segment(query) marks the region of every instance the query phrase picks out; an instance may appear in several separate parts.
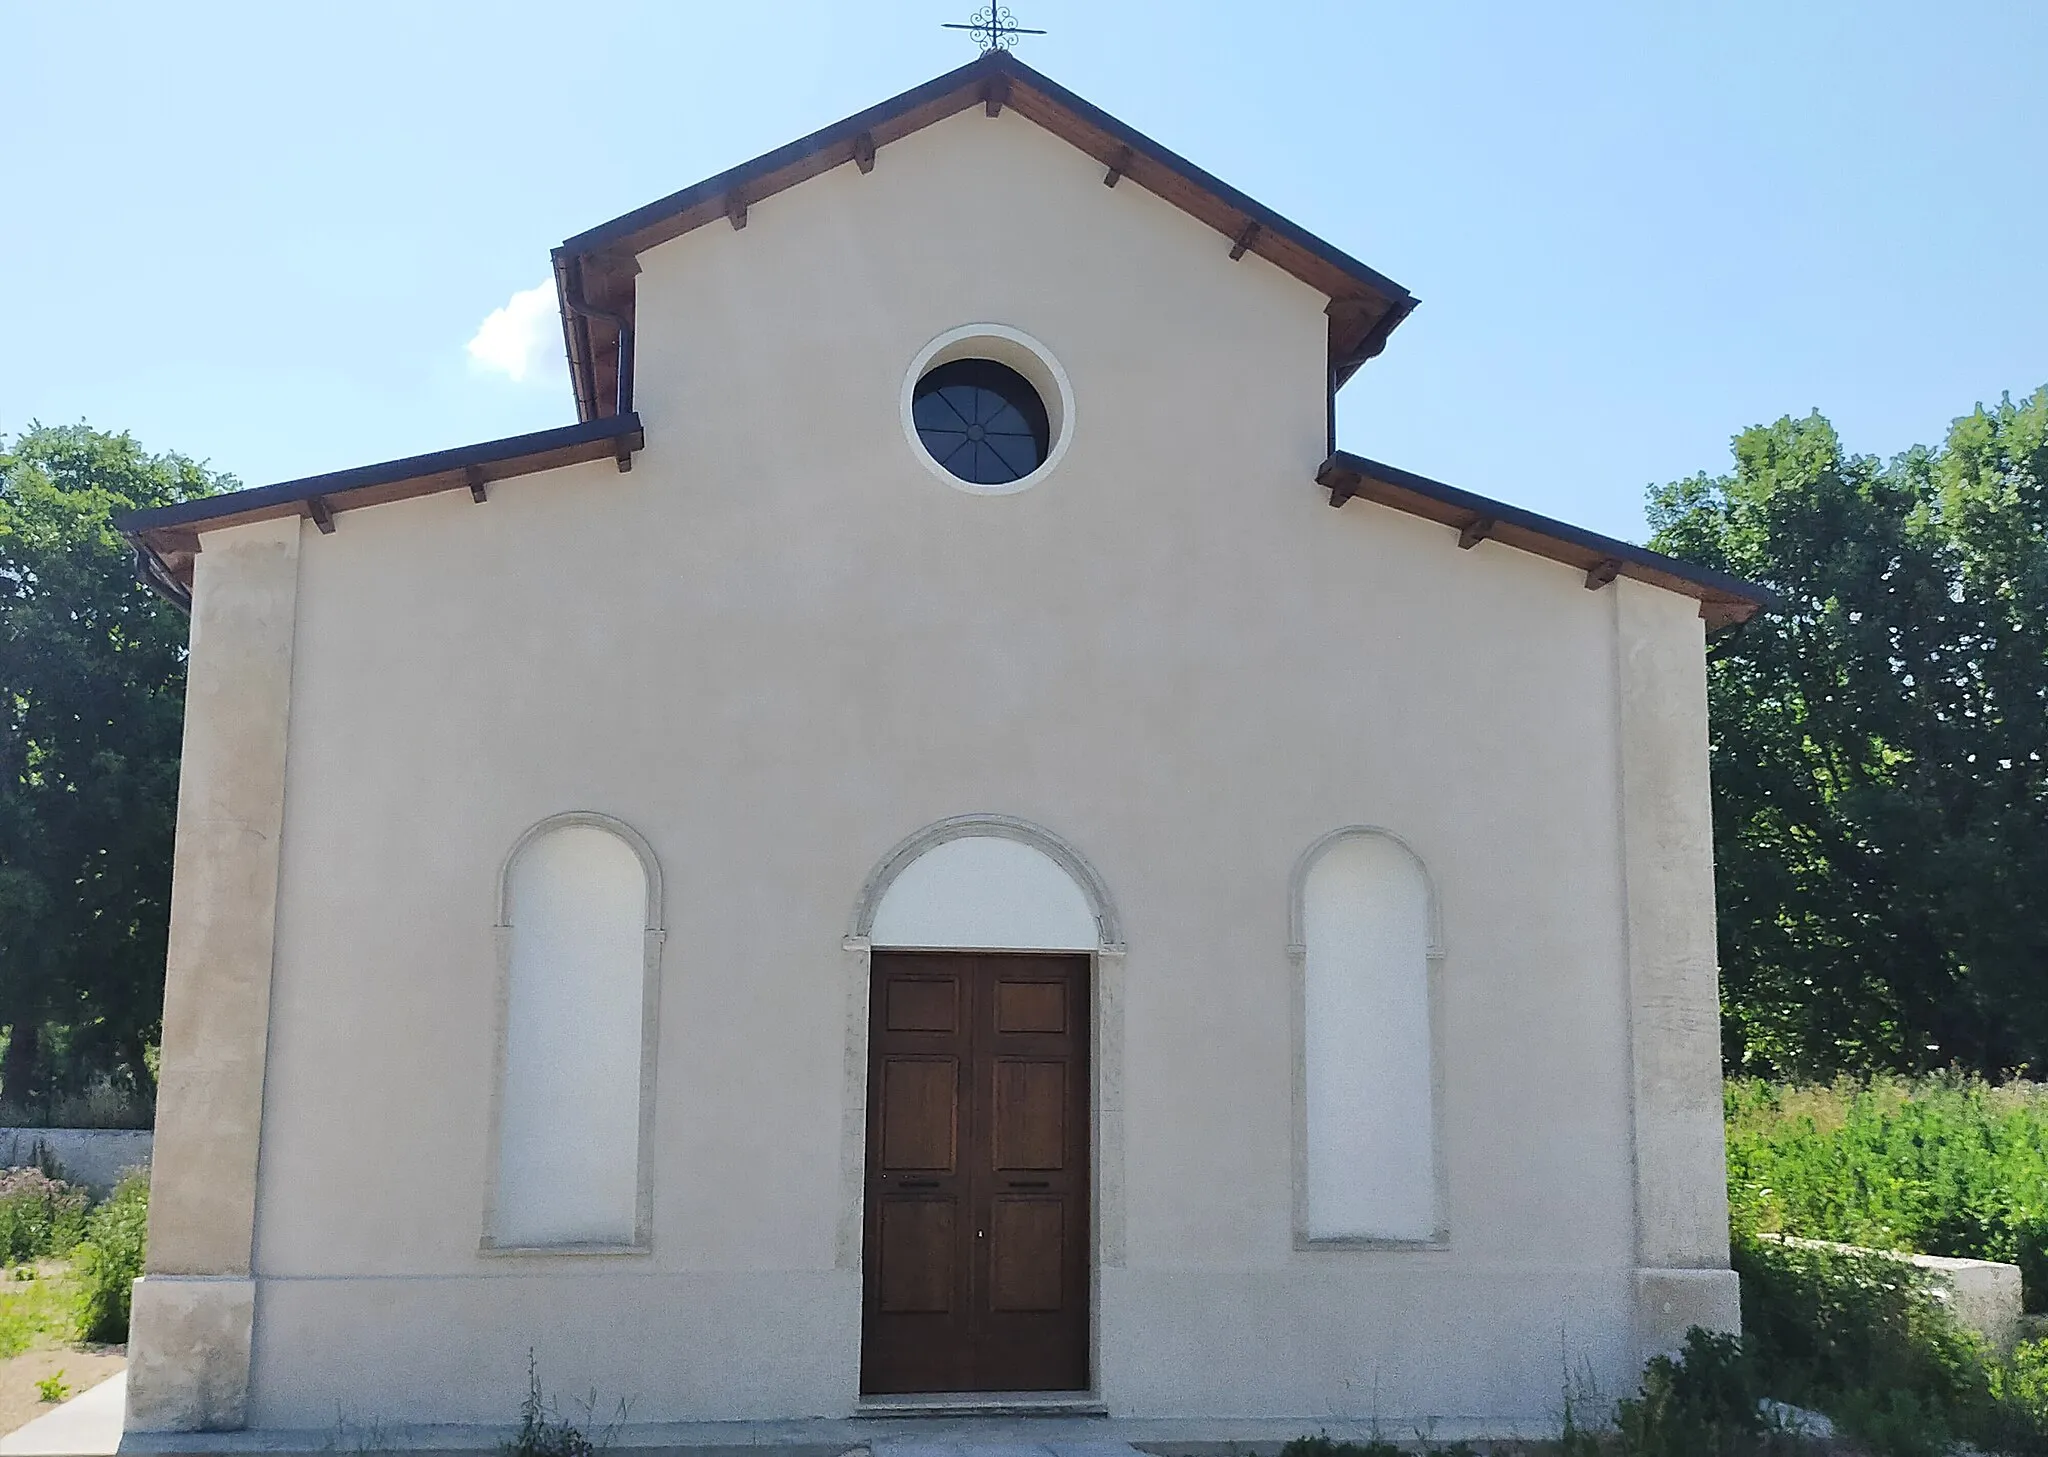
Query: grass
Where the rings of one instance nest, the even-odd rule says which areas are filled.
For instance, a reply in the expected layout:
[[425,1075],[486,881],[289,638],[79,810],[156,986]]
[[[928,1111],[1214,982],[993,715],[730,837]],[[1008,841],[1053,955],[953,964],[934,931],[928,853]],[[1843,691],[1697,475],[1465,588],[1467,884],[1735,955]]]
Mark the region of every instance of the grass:
[[2048,1311],[2048,1085],[2021,1081],[1995,1086],[1975,1077],[1952,1075],[1920,1080],[1889,1078],[1806,1087],[1731,1080],[1726,1089],[1729,1195],[1735,1227],[1895,1250],[2006,1261],[2020,1265],[2027,1309]]
[[[77,1339],[77,1286],[65,1261],[48,1261],[14,1268],[13,1277],[0,1283],[0,1359],[16,1356],[38,1344],[67,1344]],[[33,1278],[18,1278],[26,1270]]]

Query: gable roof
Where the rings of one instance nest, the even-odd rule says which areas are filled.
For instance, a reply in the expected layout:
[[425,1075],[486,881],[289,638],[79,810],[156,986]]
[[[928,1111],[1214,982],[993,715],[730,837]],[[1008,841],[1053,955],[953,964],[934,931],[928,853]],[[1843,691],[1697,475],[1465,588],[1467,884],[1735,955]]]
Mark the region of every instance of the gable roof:
[[849,162],[865,172],[888,163],[881,149],[901,138],[979,104],[993,117],[1005,105],[1104,164],[1107,186],[1127,181],[1153,193],[1222,234],[1234,257],[1255,253],[1329,297],[1329,353],[1333,389],[1383,348],[1388,335],[1418,303],[1406,289],[1052,81],[1006,52],[995,51],[844,120],[570,238],[553,252],[554,270],[579,419],[630,409],[632,338],[638,253],[713,221],[744,227],[747,206]]
[[475,501],[484,502],[491,481],[612,457],[628,469],[631,452],[644,447],[644,433],[637,415],[628,414],[559,428],[134,511],[118,517],[113,524],[137,547],[139,569],[148,583],[181,605],[188,605],[194,557],[199,550],[199,531],[294,515],[313,520],[323,533],[333,531],[336,512],[467,487]]
[[[631,407],[635,257],[641,251],[721,218],[743,228],[748,205],[846,162],[871,171],[883,146],[979,103],[993,117],[1006,105],[1103,163],[1107,186],[1131,180],[1223,234],[1234,258],[1254,252],[1328,296],[1331,391],[1376,353],[1417,302],[1405,289],[1052,82],[1000,50],[793,143],[577,235],[553,251],[554,268],[580,424],[129,513],[113,523],[136,547],[139,574],[151,587],[187,608],[200,531],[278,516],[301,516],[331,533],[335,512],[466,487],[480,503],[490,481],[610,457],[625,471],[645,435]],[[1355,496],[1454,527],[1467,548],[1489,539],[1583,569],[1590,589],[1625,575],[1696,599],[1710,629],[1744,621],[1775,599],[1760,587],[1346,452],[1333,452],[1316,476],[1336,507]]]
[[1740,623],[1777,600],[1769,590],[1720,571],[1687,562],[1341,450],[1331,455],[1318,472],[1316,483],[1330,490],[1330,505],[1340,508],[1353,496],[1459,529],[1459,546],[1468,549],[1490,540],[1584,570],[1588,589],[1599,589],[1621,575],[1696,599],[1709,631]]

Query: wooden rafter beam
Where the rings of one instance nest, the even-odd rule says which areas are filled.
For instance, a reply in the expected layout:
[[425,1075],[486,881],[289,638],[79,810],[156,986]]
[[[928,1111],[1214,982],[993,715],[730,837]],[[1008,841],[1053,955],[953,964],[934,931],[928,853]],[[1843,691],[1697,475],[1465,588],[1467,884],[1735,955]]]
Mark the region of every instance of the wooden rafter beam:
[[642,448],[645,433],[637,417],[631,414],[337,472],[144,509],[117,517],[116,527],[133,542],[152,551],[182,586],[190,587],[191,565],[204,531],[252,521],[291,518],[313,521],[323,534],[331,533],[339,513],[446,491],[469,490],[475,500],[478,483],[604,460]]
[[1467,547],[1483,539],[1559,563],[1580,574],[1587,589],[1596,590],[1623,576],[1696,599],[1710,630],[1739,623],[1778,601],[1769,590],[1711,568],[1702,567],[1342,451],[1329,456],[1316,475],[1317,484],[1329,490],[1331,505],[1340,506],[1354,497],[1449,527]]
[[1494,534],[1497,524],[1494,518],[1483,516],[1476,516],[1471,522],[1461,528],[1458,543],[1461,549],[1469,550]]

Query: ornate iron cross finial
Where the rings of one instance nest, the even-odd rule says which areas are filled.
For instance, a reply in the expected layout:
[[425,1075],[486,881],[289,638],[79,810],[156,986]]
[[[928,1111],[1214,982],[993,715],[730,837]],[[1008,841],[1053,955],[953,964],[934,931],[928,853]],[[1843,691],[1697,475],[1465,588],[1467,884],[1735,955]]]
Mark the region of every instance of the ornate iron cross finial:
[[1007,6],[991,3],[975,11],[967,24],[944,23],[943,28],[966,30],[980,46],[984,54],[995,51],[1006,51],[1014,47],[1018,36],[1047,34],[1044,30],[1016,26],[1013,14]]

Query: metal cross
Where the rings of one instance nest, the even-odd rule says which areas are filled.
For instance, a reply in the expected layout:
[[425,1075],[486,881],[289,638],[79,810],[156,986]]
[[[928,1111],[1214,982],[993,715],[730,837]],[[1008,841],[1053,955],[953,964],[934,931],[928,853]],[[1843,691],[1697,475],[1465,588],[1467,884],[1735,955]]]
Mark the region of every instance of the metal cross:
[[968,31],[984,52],[1006,51],[1014,47],[1017,37],[1021,35],[1044,35],[1047,31],[1021,27],[1015,24],[1014,17],[1008,6],[990,3],[971,14],[969,23],[943,23],[943,28]]

